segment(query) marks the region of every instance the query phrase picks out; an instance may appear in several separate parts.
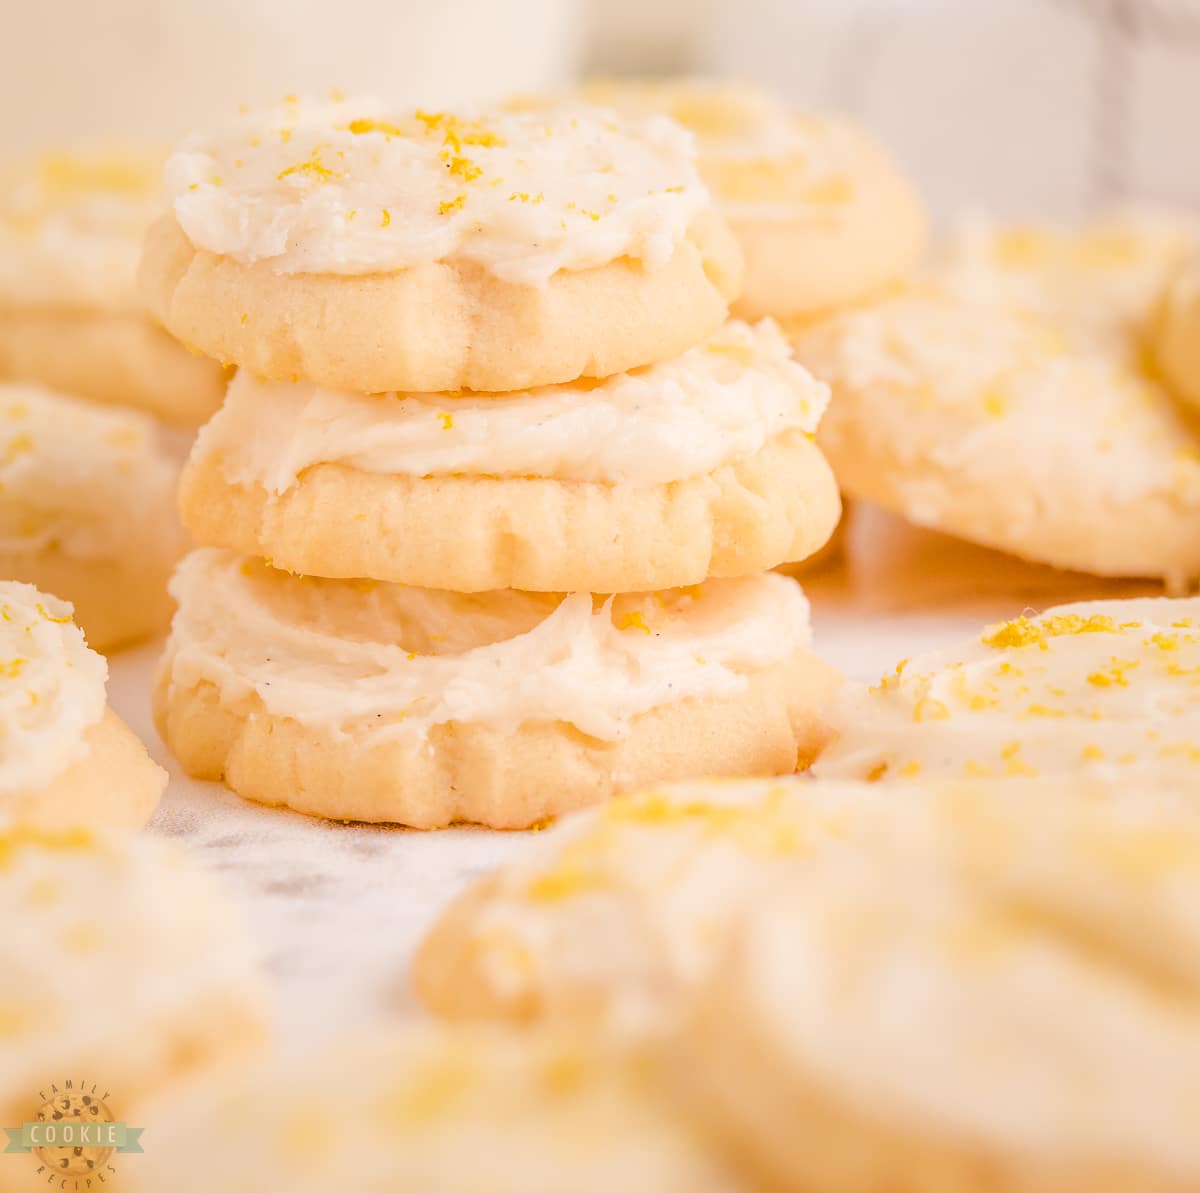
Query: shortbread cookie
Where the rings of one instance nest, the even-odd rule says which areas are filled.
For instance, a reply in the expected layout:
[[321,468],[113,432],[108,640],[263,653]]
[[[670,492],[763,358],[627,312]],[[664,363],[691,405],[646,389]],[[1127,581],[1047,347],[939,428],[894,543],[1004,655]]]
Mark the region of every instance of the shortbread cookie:
[[520,858],[466,891],[438,921],[419,949],[412,972],[417,991],[431,1011],[453,1019],[553,1020],[598,1022],[624,1033],[656,1032],[676,1021],[682,1004],[717,961],[729,924],[756,895],[765,897],[782,875],[814,853],[847,839],[864,813],[874,819],[891,797],[868,784],[825,784],[793,778],[751,781],[695,781],[618,796],[606,806],[576,814],[538,838]]
[[219,405],[223,384],[221,369],[213,362],[189,353],[148,318],[135,283],[142,239],[157,210],[161,161],[151,156],[95,155],[75,157],[53,156],[0,171],[0,377],[39,383],[98,402],[135,407],[175,424],[197,425]]
[[923,776],[1088,774],[1117,777],[1133,771],[1200,780],[1200,599],[1147,598],[1134,600],[1083,602],[989,626],[974,640],[904,662],[872,689],[848,684],[835,702],[833,742],[816,765],[819,775],[836,778],[890,779]]
[[1193,407],[1200,407],[1200,254],[1191,264],[1174,278],[1158,311],[1152,335],[1152,352],[1158,369],[1175,394]]
[[739,242],[746,261],[746,282],[733,310],[741,317],[806,319],[866,298],[904,279],[917,266],[926,244],[926,218],[920,197],[883,148],[863,130],[842,116],[791,113],[762,93],[745,85],[687,80],[629,82],[596,81],[585,87],[585,97],[627,113],[661,112],[677,120],[697,136],[699,169]]
[[[246,931],[209,878],[175,848],[137,834],[95,836],[85,830],[38,830],[0,822],[0,1036],[4,1063],[0,1067],[0,1121],[12,1128],[49,1114],[142,1124],[132,1112],[153,1102],[172,1081],[243,1054],[264,1036],[264,1002]],[[110,1166],[132,1171],[142,1157],[110,1157],[103,1148],[53,1148],[27,1155],[0,1155],[0,1186],[8,1193],[28,1193],[36,1188],[104,1188],[114,1179]]]
[[126,1167],[131,1193],[234,1193],[327,1193],[350,1188],[366,1193],[661,1193],[736,1193],[743,1187],[677,1114],[650,1058],[600,1039],[478,1030],[458,1031],[415,1026],[361,1032],[298,1062],[277,1060],[216,1079],[206,1077],[167,1101],[156,1102],[146,1120],[144,1157]]
[[149,819],[167,783],[166,773],[150,760],[143,745],[106,705],[106,661],[88,647],[66,603],[23,583],[1,581],[0,592],[0,817],[53,829],[74,825],[140,828]]
[[155,705],[160,732],[189,774],[220,780],[247,798],[325,817],[437,827],[461,820],[518,829],[645,782],[674,777],[783,773],[808,760],[823,739],[821,712],[836,682],[832,670],[809,653],[808,605],[795,582],[774,574],[659,593],[611,598],[502,591],[474,596],[358,581],[325,581],[287,575],[229,551],[202,549],[185,558],[171,587],[180,605],[158,680]]
[[1060,327],[1038,316],[930,293],[914,293],[833,318],[799,338],[796,348],[800,361],[832,386],[834,396],[819,437],[844,491],[877,503],[919,524],[1036,561],[1101,575],[1162,577],[1178,584],[1200,573],[1200,444],[1163,389],[1128,361],[1096,352],[1077,353]]
[[1161,214],[1113,213],[1072,228],[1022,224],[1000,224],[984,219],[967,219],[952,237],[933,270],[939,282],[956,296],[972,301],[1006,306],[1053,318],[1078,345],[1118,355],[1135,355],[1147,329],[1148,321],[1169,279],[1200,234],[1200,219]]
[[732,322],[677,359],[606,379],[503,395],[358,395],[299,384],[262,382],[240,372],[223,407],[198,440],[180,490],[184,519],[198,541],[266,557],[283,570],[334,578],[363,577],[462,591],[516,588],[537,591],[641,591],[696,583],[710,576],[748,575],[813,554],[828,538],[838,518],[839,499],[832,473],[811,440],[829,393],[792,360],[788,344],[773,323],[755,327]]
[[141,271],[144,294],[165,326],[186,343],[271,380],[297,380],[358,392],[508,390],[607,375],[675,356],[717,328],[742,283],[741,255],[696,172],[692,140],[675,123],[660,117],[619,123],[610,112],[574,105],[537,113],[490,112],[470,117],[420,111],[387,113],[373,103],[298,104],[246,116],[228,132],[190,138],[169,158],[165,182],[171,210],[150,232]]
[[1098,1190],[1180,1193],[1200,1186],[1200,1137],[1194,1127],[1200,1075],[1200,817],[1194,783],[1170,792],[1154,784],[1096,793],[1073,783],[1028,782],[910,804],[915,826],[813,858],[751,909],[731,952],[716,966],[676,1050],[680,1089],[737,1157],[758,1169],[769,1187],[843,1193],[954,1193]]
[[105,651],[165,628],[172,610],[165,583],[185,543],[173,503],[179,464],[148,416],[132,410],[104,409],[33,385],[0,384],[0,576],[23,580],[71,601],[92,646]]

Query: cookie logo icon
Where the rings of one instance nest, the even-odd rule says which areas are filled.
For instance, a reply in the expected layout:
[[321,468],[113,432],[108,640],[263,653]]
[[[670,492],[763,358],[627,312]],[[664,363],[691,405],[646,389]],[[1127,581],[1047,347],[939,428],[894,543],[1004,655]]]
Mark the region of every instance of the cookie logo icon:
[[111,1162],[115,1153],[141,1153],[141,1128],[131,1127],[115,1119],[107,1101],[111,1095],[100,1086],[92,1082],[68,1080],[39,1092],[42,1101],[34,1119],[18,1127],[4,1127],[9,1141],[4,1153],[32,1154],[38,1165],[37,1174],[63,1193],[79,1193],[96,1187],[115,1172]]

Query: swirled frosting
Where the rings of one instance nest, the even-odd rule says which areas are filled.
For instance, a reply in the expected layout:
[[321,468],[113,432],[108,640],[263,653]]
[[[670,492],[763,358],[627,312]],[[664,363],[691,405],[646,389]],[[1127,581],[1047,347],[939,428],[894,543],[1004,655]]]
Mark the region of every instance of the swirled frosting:
[[306,383],[268,383],[240,372],[232,382],[224,406],[199,436],[195,459],[215,455],[228,482],[257,483],[276,495],[288,490],[306,468],[327,461],[374,473],[423,476],[455,474],[550,477],[567,480],[648,485],[665,483],[708,472],[728,460],[760,450],[771,437],[792,429],[813,433],[828,400],[828,390],[791,359],[789,346],[773,322],[754,327],[731,321],[704,343],[672,360],[592,383],[576,383],[496,396],[421,394],[360,395],[322,389]]

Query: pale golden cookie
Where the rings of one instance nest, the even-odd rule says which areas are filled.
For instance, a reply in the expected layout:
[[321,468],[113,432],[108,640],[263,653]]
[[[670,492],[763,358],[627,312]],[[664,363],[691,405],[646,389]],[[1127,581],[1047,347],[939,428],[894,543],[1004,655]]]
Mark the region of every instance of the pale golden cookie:
[[201,549],[185,559],[171,585],[180,606],[158,678],[154,707],[160,732],[187,771],[200,778],[221,779],[246,798],[331,818],[394,822],[429,828],[465,821],[519,829],[645,782],[710,773],[730,775],[784,773],[808,761],[823,740],[821,713],[837,681],[833,670],[810,654],[807,603],[793,581],[772,574],[641,596],[542,595],[510,591],[465,595],[393,585],[295,578],[228,551]]
[[167,783],[166,773],[150,760],[143,745],[106,705],[107,666],[103,658],[89,649],[71,617],[71,606],[24,583],[0,582],[0,798],[0,818],[54,831],[79,825],[100,828],[139,828],[149,820]]
[[742,281],[741,253],[697,176],[690,138],[663,118],[618,123],[607,113],[578,104],[535,115],[496,111],[473,117],[421,112],[382,113],[374,103],[296,104],[246,117],[231,131],[185,141],[168,161],[166,176],[170,210],[148,234],[140,277],[151,310],[174,335],[210,355],[274,380],[298,380],[357,392],[509,390],[611,374],[677,355],[719,326]]
[[1200,221],[1193,216],[1126,212],[1115,212],[1091,219],[1074,228],[1029,224],[1004,224],[981,219],[964,220],[941,253],[933,272],[950,293],[969,301],[1003,305],[1052,318],[1077,345],[1110,354],[1136,356],[1148,327],[1149,318],[1174,271],[1200,236]]
[[32,385],[0,384],[0,576],[25,581],[70,601],[92,647],[107,651],[166,628],[172,607],[166,591],[167,578],[185,543],[173,503],[178,470],[176,458],[150,417],[132,410],[105,409]]
[[0,172],[0,377],[43,384],[93,401],[141,409],[171,423],[194,427],[208,417],[219,404],[224,382],[218,365],[189,353],[150,320],[134,283],[142,239],[156,212],[161,160],[150,155],[94,154],[50,156]]
[[263,556],[283,570],[334,578],[364,577],[460,591],[514,588],[539,591],[641,591],[697,583],[710,576],[748,575],[809,556],[827,540],[838,518],[838,494],[831,472],[811,440],[829,393],[792,360],[787,343],[774,325],[731,323],[677,359],[606,379],[503,395],[357,395],[300,384],[263,383],[242,374],[233,381],[225,405],[198,439],[180,488],[183,518],[198,541]]
[[902,662],[874,688],[847,684],[832,712],[835,737],[815,767],[822,777],[882,779],[925,777],[1044,775],[1115,777],[1131,773],[1196,781],[1200,768],[1200,599],[1145,598],[1132,600],[1083,602],[989,626],[971,641]]
[[524,855],[469,888],[439,919],[418,950],[412,971],[416,990],[430,1011],[451,1019],[594,1021],[624,1033],[660,1032],[677,1020],[680,1008],[717,962],[730,924],[755,898],[767,898],[782,875],[823,849],[839,847],[863,818],[879,815],[890,797],[866,784],[819,784],[800,778],[750,781],[694,781],[621,795],[603,807],[574,814],[532,842]]
[[[0,1067],[0,1122],[15,1128],[32,1121],[125,1121],[130,1127],[144,1126],[139,1114],[179,1078],[220,1065],[258,1045],[264,1035],[264,999],[245,928],[208,877],[175,848],[136,834],[94,835],[84,830],[49,831],[13,825],[0,817],[0,912],[5,926],[0,945],[0,1025],[4,1062]],[[7,1193],[30,1193],[35,1189],[106,1187],[130,1174],[143,1157],[113,1155],[108,1149],[60,1147],[25,1154],[0,1154],[0,1187]]]
[[926,526],[1036,561],[1100,575],[1161,577],[1178,585],[1200,573],[1200,444],[1162,387],[1126,358],[1071,348],[1069,335],[1057,324],[1031,314],[919,291],[835,317],[801,336],[795,348],[802,363],[833,388],[833,400],[820,428],[820,441],[843,489]]
[[146,1156],[126,1166],[130,1193],[278,1193],[333,1193],[351,1188],[366,1193],[689,1193],[736,1193],[744,1187],[678,1116],[650,1058],[605,1040],[479,1030],[451,1031],[416,1025],[362,1031],[300,1061],[275,1060],[217,1079],[209,1078],[154,1106],[146,1121]]
[[823,851],[749,910],[728,954],[716,965],[674,1050],[680,1091],[737,1160],[757,1170],[767,1187],[843,1193],[979,1193],[1049,1193],[1053,1190],[1183,1193],[1200,1183],[1200,1142],[1193,1113],[1200,1091],[1200,815],[1193,783],[1173,789],[1138,782],[1118,789],[1029,779],[892,801],[887,833],[862,833],[852,849]]
[[1158,369],[1175,394],[1194,408],[1200,407],[1200,257],[1188,267],[1181,271],[1171,284],[1159,309],[1152,335],[1151,349]]
[[803,320],[863,299],[905,279],[919,263],[928,237],[924,207],[914,187],[878,143],[850,120],[835,115],[791,113],[764,94],[745,85],[678,79],[663,81],[598,80],[584,87],[585,97],[623,112],[660,112],[679,121],[697,136],[699,169],[739,242],[746,261],[746,279],[733,311],[742,318],[769,315]]

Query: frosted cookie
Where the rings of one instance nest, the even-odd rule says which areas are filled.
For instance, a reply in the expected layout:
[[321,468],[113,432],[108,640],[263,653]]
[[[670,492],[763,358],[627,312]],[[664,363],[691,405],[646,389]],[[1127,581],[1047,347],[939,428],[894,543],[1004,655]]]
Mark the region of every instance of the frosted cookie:
[[299,1062],[278,1060],[199,1082],[160,1104],[146,1117],[145,1156],[126,1166],[130,1193],[212,1193],[217,1189],[249,1193],[323,1193],[352,1188],[367,1193],[608,1193],[736,1193],[742,1186],[678,1116],[650,1058],[604,1041],[542,1034],[458,1031],[412,1026],[360,1033]]
[[1200,444],[1161,386],[1128,362],[1099,352],[1075,353],[1058,324],[1033,315],[930,293],[913,293],[835,317],[802,336],[795,345],[799,360],[832,387],[834,397],[821,426],[820,441],[843,489],[925,526],[1035,561],[1100,575],[1161,577],[1178,584],[1200,573]]
[[670,777],[782,773],[809,759],[822,739],[821,712],[836,682],[832,670],[809,653],[808,603],[794,582],[773,574],[654,594],[610,598],[503,591],[472,596],[385,584],[292,577],[229,551],[203,548],[184,559],[171,586],[179,606],[157,684],[155,712],[162,735],[189,774],[224,781],[243,797],[335,819],[394,822],[427,828],[463,821],[520,829],[629,787]]
[[701,996],[676,1050],[680,1090],[739,1159],[756,1168],[772,1189],[820,1189],[828,1193],[1119,1190],[1183,1193],[1200,1185],[1200,1138],[1194,1128],[1200,1081],[1200,820],[1193,783],[1170,792],[1153,785],[1098,792],[1068,784],[1030,782],[915,804],[913,830],[816,857],[755,904]]
[[834,115],[792,113],[756,89],[744,85],[680,79],[663,82],[600,80],[585,86],[585,97],[625,113],[659,112],[677,120],[697,136],[699,170],[737,238],[746,261],[746,281],[733,309],[740,317],[807,319],[848,303],[861,301],[904,279],[917,266],[926,244],[926,218],[919,195],[879,143],[851,121]]
[[106,705],[106,660],[89,649],[67,603],[23,583],[0,581],[0,816],[54,829],[75,825],[140,828],[149,819],[166,785],[166,773],[150,760],[142,744]]
[[26,581],[71,601],[92,646],[105,651],[165,628],[172,611],[165,584],[185,541],[174,506],[178,464],[150,417],[135,411],[102,408],[32,385],[0,384],[0,576]]
[[198,541],[266,557],[283,570],[334,578],[362,577],[462,591],[514,588],[541,591],[641,591],[696,583],[709,576],[746,575],[809,556],[830,538],[840,503],[832,474],[812,439],[829,393],[792,360],[788,344],[774,325],[730,323],[676,359],[605,379],[502,395],[354,394],[297,383],[269,383],[239,372],[220,411],[199,437],[180,489],[184,519]]
[[44,384],[97,402],[138,408],[174,424],[197,425],[218,407],[223,386],[222,370],[212,362],[189,353],[149,318],[135,281],[142,239],[157,210],[161,161],[149,156],[91,154],[87,156],[53,156],[0,169],[0,377]]
[[1175,394],[1194,407],[1200,407],[1200,255],[1186,269],[1181,270],[1168,288],[1158,312],[1152,335],[1151,349],[1158,369]]
[[940,284],[953,294],[969,301],[997,304],[1047,316],[1057,321],[1078,345],[1121,355],[1136,355],[1153,310],[1172,275],[1200,234],[1200,220],[1162,215],[1113,213],[1070,228],[1022,224],[1004,224],[981,219],[966,220],[952,237],[932,271]]
[[793,778],[751,781],[696,781],[619,796],[607,805],[573,815],[538,837],[521,857],[470,888],[447,910],[421,945],[412,970],[417,993],[434,1013],[456,1019],[596,1021],[624,1033],[657,1032],[676,1021],[680,1007],[717,961],[729,926],[742,909],[810,856],[847,838],[864,812],[873,819],[891,797],[866,784],[824,784]]
[[227,132],[191,137],[168,160],[165,185],[171,211],[150,230],[140,276],[151,308],[174,335],[211,355],[272,380],[297,380],[358,392],[507,390],[608,375],[678,355],[719,326],[742,281],[741,255],[696,172],[692,140],[677,124],[660,117],[619,122],[608,112],[576,104],[538,113],[487,112],[471,116],[419,111],[386,112],[372,102],[292,103],[244,117]]
[[1049,774],[1119,776],[1131,771],[1196,780],[1200,765],[1200,599],[1145,598],[1136,600],[1083,602],[989,626],[973,640],[902,663],[876,687],[847,686],[832,713],[835,738],[816,766],[822,777],[883,779],[983,775],[1000,776]]
[[[0,822],[0,1038],[4,1060],[0,1068],[0,1121],[13,1128],[46,1116],[102,1122],[109,1118],[141,1126],[135,1113],[183,1076],[224,1063],[256,1045],[264,1034],[264,1001],[246,931],[209,878],[175,848],[138,834],[95,836],[84,830],[41,831]],[[0,1157],[0,1186],[8,1193],[28,1193],[32,1189],[106,1187],[113,1178],[109,1162],[131,1172],[141,1157],[112,1157],[106,1148],[63,1148]]]

